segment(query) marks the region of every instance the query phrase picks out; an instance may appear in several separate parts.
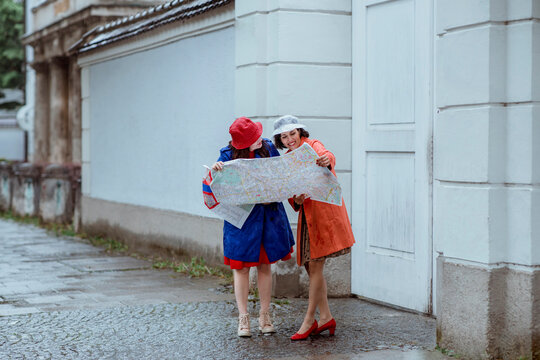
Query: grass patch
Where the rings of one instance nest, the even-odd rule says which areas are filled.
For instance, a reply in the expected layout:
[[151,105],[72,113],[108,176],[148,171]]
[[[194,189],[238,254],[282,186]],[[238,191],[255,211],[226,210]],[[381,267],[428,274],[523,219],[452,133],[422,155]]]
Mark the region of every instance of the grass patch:
[[129,247],[125,244],[116,240],[109,238],[105,238],[97,236],[91,236],[86,238],[92,245],[105,248],[106,252],[127,252]]
[[254,303],[258,301],[259,299],[259,292],[258,287],[251,287],[249,288],[248,297],[248,302],[252,302]]
[[453,358],[460,359],[461,359],[461,357],[458,353],[457,355],[454,350],[453,350],[442,348],[437,345],[435,349],[445,355]]
[[49,224],[44,224],[42,225],[43,227],[59,236],[63,236],[82,237],[83,234],[78,233],[73,229],[72,225],[59,224],[55,223],[47,223]]
[[201,277],[208,275],[219,277],[227,280],[228,283],[232,282],[232,272],[220,268],[207,265],[205,260],[200,257],[192,257],[190,261],[165,260],[160,258],[154,260],[153,267],[157,269],[169,269],[179,273],[185,274],[191,277]]
[[12,211],[5,211],[7,212],[2,212],[0,213],[0,217],[4,219],[11,220],[21,223],[28,224],[37,225],[35,226],[40,226],[40,221],[38,217],[32,216],[22,216],[14,214]]
[[289,305],[290,303],[290,301],[286,299],[274,299],[271,301],[275,304],[280,305]]

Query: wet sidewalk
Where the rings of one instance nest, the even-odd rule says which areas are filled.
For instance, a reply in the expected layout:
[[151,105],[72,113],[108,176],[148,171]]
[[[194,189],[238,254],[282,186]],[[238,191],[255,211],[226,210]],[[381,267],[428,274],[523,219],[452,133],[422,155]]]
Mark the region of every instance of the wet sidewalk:
[[270,336],[261,336],[256,328],[257,304],[250,301],[254,337],[247,339],[236,337],[237,313],[233,295],[220,284],[220,279],[210,277],[195,279],[171,271],[153,269],[150,262],[127,256],[112,255],[77,238],[59,237],[48,234],[43,229],[0,219],[0,251],[2,258],[0,265],[0,358],[17,359],[309,359],[442,359],[447,358],[435,351],[435,319],[395,310],[354,299],[331,299],[330,303],[338,325],[335,337],[317,336],[303,342],[291,342],[289,338],[298,328],[308,302],[304,299],[281,299],[272,303],[277,333]]

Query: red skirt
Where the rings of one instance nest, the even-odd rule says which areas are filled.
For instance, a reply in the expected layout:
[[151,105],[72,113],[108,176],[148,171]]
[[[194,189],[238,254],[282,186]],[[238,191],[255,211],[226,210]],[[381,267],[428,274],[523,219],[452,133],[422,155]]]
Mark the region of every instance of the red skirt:
[[[279,261],[270,262],[268,258],[262,243],[261,242],[261,247],[260,254],[258,262],[246,262],[238,260],[229,259],[228,257],[224,256],[224,264],[229,265],[231,269],[239,270],[245,267],[253,267],[257,266],[261,264],[273,264]],[[279,260],[285,261],[291,259],[291,255],[293,251],[293,247],[291,247],[289,254]]]

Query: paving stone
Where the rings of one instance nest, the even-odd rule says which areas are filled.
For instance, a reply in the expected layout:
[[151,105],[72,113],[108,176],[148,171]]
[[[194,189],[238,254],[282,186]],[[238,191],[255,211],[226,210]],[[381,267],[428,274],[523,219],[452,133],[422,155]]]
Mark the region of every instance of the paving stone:
[[0,220],[0,251],[3,255],[0,278],[0,359],[278,359],[282,358],[297,359],[440,359],[432,350],[435,346],[435,321],[431,318],[391,309],[352,298],[330,300],[330,305],[338,325],[336,336],[320,335],[299,343],[290,341],[289,337],[298,329],[307,306],[306,299],[285,299],[281,305],[274,302],[272,308],[277,333],[271,336],[262,336],[257,329],[258,303],[249,301],[253,334],[251,339],[237,338],[236,333],[238,315],[233,295],[220,284],[220,279],[210,277],[195,279],[167,270],[152,269],[151,263],[125,256],[112,256],[79,240],[53,236],[36,227]]
[[33,307],[17,307],[10,304],[0,304],[0,317],[4,316],[17,315],[35,313],[41,311],[37,308]]
[[82,271],[106,271],[150,268],[152,265],[145,261],[139,260],[129,257],[102,257],[100,258],[88,258],[72,260],[65,260],[61,262]]
[[72,300],[69,296],[61,295],[51,295],[47,296],[38,296],[30,298],[26,298],[25,301],[30,304],[41,304],[56,303],[60,303],[64,301],[67,301]]

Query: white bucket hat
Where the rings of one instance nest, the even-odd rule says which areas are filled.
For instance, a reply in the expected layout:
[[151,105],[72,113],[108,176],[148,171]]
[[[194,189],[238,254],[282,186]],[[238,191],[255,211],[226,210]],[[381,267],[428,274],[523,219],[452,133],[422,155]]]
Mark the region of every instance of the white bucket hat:
[[274,127],[273,136],[299,128],[306,128],[305,124],[300,124],[297,117],[290,115],[285,115],[274,121]]

